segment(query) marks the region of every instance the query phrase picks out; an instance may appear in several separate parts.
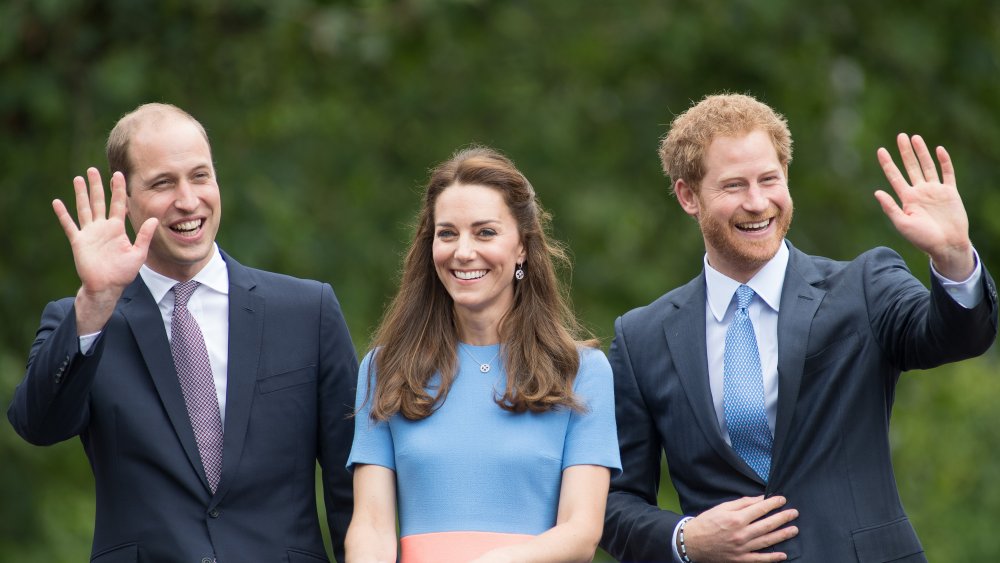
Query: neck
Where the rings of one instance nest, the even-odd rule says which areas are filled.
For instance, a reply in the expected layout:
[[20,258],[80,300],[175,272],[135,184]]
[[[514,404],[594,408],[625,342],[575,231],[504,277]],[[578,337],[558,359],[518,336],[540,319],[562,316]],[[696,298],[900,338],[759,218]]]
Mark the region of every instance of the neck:
[[489,319],[482,315],[475,315],[463,314],[456,311],[456,318],[458,326],[458,336],[461,341],[467,344],[479,346],[483,346],[495,344],[499,343],[499,324],[498,319]]

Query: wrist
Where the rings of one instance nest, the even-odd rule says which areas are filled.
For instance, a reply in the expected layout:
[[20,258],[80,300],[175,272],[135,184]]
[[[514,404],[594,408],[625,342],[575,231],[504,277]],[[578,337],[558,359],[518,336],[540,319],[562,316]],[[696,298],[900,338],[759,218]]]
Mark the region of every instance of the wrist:
[[89,292],[82,286],[76,296],[74,303],[78,337],[101,331],[113,312],[121,293],[113,291],[97,292]]
[[936,253],[930,256],[932,265],[937,272],[947,279],[955,281],[961,281],[967,279],[973,272],[976,266],[975,253],[972,245],[970,243],[961,247],[949,248],[946,252]]
[[693,560],[689,556],[685,538],[685,526],[691,519],[684,519],[679,523],[676,544],[677,552],[682,562],[687,563],[693,563]]

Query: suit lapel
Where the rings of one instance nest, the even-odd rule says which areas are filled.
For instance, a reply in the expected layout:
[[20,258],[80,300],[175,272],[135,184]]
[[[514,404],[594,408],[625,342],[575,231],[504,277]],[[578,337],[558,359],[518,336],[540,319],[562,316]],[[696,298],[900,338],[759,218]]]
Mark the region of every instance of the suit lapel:
[[229,274],[229,332],[226,416],[224,432],[222,473],[215,500],[221,500],[230,487],[243,452],[259,366],[263,335],[264,300],[254,292],[256,285],[248,270],[223,252]]
[[158,394],[174,430],[189,461],[205,487],[209,488],[178,378],[174,365],[168,340],[159,309],[141,278],[137,276],[136,280],[123,293],[120,310],[131,330]]
[[814,286],[823,280],[807,256],[789,243],[790,256],[783,287],[778,322],[778,336],[779,352],[778,365],[779,387],[775,429],[774,449],[772,453],[772,482],[783,467],[782,457],[798,398],[810,330],[815,314],[827,292]]
[[670,356],[675,364],[676,371],[695,418],[707,440],[717,454],[746,476],[759,480],[758,476],[735,452],[725,441],[720,429],[711,392],[707,363],[706,326],[706,290],[704,272],[678,291],[672,303],[674,309],[668,312],[664,320],[664,329]]

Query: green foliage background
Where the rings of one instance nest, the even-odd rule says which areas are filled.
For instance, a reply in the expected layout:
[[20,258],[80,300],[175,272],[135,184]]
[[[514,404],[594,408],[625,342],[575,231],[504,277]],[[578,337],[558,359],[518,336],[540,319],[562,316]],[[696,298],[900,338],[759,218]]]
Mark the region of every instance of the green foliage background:
[[[871,193],[885,184],[874,157],[877,146],[893,146],[896,131],[918,132],[951,150],[975,243],[986,265],[1000,269],[1000,192],[995,188],[1000,151],[1000,4],[986,0],[861,1],[720,0],[643,2],[436,0],[382,1],[284,0],[10,0],[0,5],[0,208],[4,235],[0,271],[0,404],[9,404],[44,303],[78,288],[69,247],[48,202],[71,197],[71,178],[92,164],[104,168],[102,146],[117,117],[146,101],[174,102],[200,118],[212,138],[226,212],[219,243],[246,264],[333,283],[361,354],[393,289],[427,169],[467,143],[486,143],[507,152],[526,174],[555,218],[555,234],[572,248],[576,264],[570,280],[577,312],[607,345],[614,317],[689,279],[699,271],[703,246],[696,227],[671,199],[654,151],[672,116],[706,94],[723,90],[752,93],[787,114],[796,142],[790,182],[798,210],[789,238],[807,252],[848,259],[879,243],[899,249],[921,278],[927,280],[927,259],[906,244],[885,219]],[[995,349],[980,359],[903,377],[891,426],[899,487],[931,560],[986,561],[1000,555],[1000,537],[993,529],[1000,516],[997,354]],[[37,449],[21,441],[6,422],[0,427],[0,561],[86,561],[93,524],[92,477],[78,441]],[[667,483],[663,503],[674,503]]]

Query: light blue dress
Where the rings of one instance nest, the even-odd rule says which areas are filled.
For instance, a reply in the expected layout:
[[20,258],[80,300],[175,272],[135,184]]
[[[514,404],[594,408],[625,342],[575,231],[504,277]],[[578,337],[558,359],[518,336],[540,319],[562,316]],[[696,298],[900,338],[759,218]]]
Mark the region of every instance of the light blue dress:
[[[412,422],[397,414],[387,422],[374,422],[369,418],[368,372],[372,359],[372,351],[363,360],[359,372],[354,441],[347,467],[373,463],[396,471],[399,518],[404,545],[407,536],[444,532],[493,532],[537,535],[555,526],[562,473],[569,466],[584,464],[604,466],[618,473],[621,467],[616,432],[612,373],[607,358],[599,349],[580,348],[580,367],[572,388],[586,410],[578,413],[562,407],[543,413],[513,413],[502,409],[493,401],[505,388],[506,374],[498,355],[499,345],[473,346],[460,343],[458,371],[445,401],[430,417]],[[480,373],[479,364],[489,362],[493,365],[489,373]],[[438,382],[438,376],[432,377],[431,388]]]

